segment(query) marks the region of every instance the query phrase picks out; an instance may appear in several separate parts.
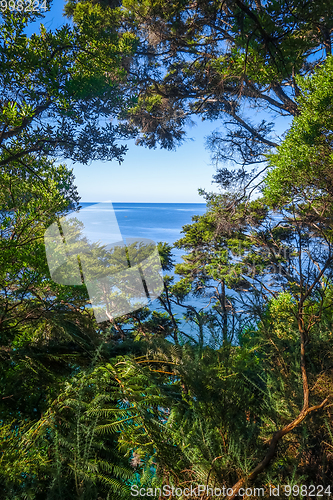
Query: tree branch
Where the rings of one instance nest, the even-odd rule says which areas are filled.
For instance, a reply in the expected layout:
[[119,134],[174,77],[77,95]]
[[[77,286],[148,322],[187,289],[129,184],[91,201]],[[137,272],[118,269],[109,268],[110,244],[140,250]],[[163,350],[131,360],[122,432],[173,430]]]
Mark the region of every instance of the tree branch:
[[233,493],[227,497],[230,500],[234,500],[236,497],[239,489],[245,485],[249,481],[253,481],[268,465],[272,459],[276,451],[277,446],[280,439],[284,436],[290,432],[302,422],[306,417],[310,413],[317,410],[321,409],[328,402],[330,395],[320,404],[306,409],[304,406],[302,410],[295,420],[286,426],[275,433],[272,438],[270,443],[269,448],[263,460],[254,468],[250,474],[242,478],[232,487]]

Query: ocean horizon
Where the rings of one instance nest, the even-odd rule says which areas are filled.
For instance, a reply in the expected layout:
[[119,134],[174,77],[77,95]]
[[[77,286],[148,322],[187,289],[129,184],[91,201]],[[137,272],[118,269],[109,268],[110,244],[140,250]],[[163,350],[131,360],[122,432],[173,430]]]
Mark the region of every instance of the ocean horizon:
[[[172,245],[183,236],[181,232],[184,225],[192,223],[192,217],[196,215],[203,215],[206,210],[206,203],[142,203],[80,202],[82,209],[79,217],[84,223],[86,236],[93,241],[98,241],[104,245],[116,241],[114,232],[120,231],[122,239],[126,242],[126,238],[148,238],[156,243],[163,242]],[[184,313],[184,309],[174,304],[174,312],[181,321],[183,331],[191,334],[191,327],[181,319]],[[172,253],[174,264],[181,263],[185,250],[173,248]],[[191,303],[199,308],[207,305],[205,299],[191,297]],[[157,299],[154,299],[150,305],[151,310],[158,310],[163,311]],[[115,217],[119,226],[119,230],[115,226]],[[176,281],[180,280],[178,275],[174,275]],[[163,273],[170,275],[173,271]]]
[[[130,203],[120,202],[116,203],[106,202],[81,202],[80,205],[87,214],[87,225],[90,231],[94,230],[94,239],[97,239],[104,243],[108,243],[108,225],[110,226],[112,218],[115,214],[121,235],[125,239],[138,237],[151,239],[156,243],[161,242],[165,242],[171,245],[183,236],[181,232],[184,225],[192,223],[192,217],[196,215],[203,215],[206,210],[206,203]],[[183,250],[172,249],[176,261],[180,262]]]

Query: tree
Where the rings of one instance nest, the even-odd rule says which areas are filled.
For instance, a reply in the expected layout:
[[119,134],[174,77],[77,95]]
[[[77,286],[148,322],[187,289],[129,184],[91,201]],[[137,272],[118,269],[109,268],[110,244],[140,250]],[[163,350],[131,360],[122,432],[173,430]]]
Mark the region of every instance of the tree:
[[[1,184],[2,188],[0,196],[2,209],[0,217],[1,232],[0,249],[0,307],[1,371],[2,398],[0,403],[3,418],[32,418],[42,412],[48,396],[61,381],[63,376],[72,372],[77,362],[83,362],[89,348],[95,348],[96,336],[92,319],[89,312],[84,313],[80,310],[87,304],[88,296],[82,287],[59,286],[50,279],[45,255],[44,240],[45,229],[60,215],[66,213],[78,204],[78,195],[73,184],[73,174],[63,165],[57,166],[44,158],[38,160],[31,156],[29,162],[34,173],[23,169],[19,163],[12,162],[11,166],[1,167]],[[34,180],[36,175],[43,178],[43,183]]]
[[[271,168],[265,180],[265,198],[261,201],[275,210],[274,217],[268,212],[267,222],[249,236],[253,246],[242,261],[252,262],[254,273],[246,278],[252,286],[256,284],[264,291],[264,304],[266,310],[268,297],[274,297],[272,302],[289,300],[290,321],[298,335],[299,354],[295,360],[289,363],[279,347],[279,341],[273,340],[270,333],[266,334],[272,342],[280,356],[276,361],[282,371],[288,366],[295,366],[294,373],[299,370],[299,394],[298,411],[290,422],[283,425],[275,431],[264,459],[233,486],[236,491],[248,481],[253,481],[268,466],[277,450],[278,441],[299,426],[311,412],[330,406],[329,402],[332,395],[332,384],[328,382],[325,393],[319,398],[315,389],[330,370],[329,364],[323,368],[324,359],[310,354],[316,352],[318,343],[323,333],[321,323],[331,306],[332,261],[331,208],[332,204],[330,183],[331,175],[331,146],[330,142],[331,130],[329,105],[330,101],[331,57],[316,72],[312,78],[297,79],[302,93],[299,98],[300,112],[285,140],[276,153],[269,156]],[[288,337],[288,328],[285,324],[280,330],[280,339]],[[280,272],[272,274],[272,264],[278,264]],[[263,258],[259,258],[262,250],[267,251]],[[289,373],[288,382],[293,377]],[[264,322],[265,314],[260,319]],[[275,323],[271,316],[270,323]],[[318,371],[318,362],[321,367]]]
[[300,114],[294,119],[291,127],[284,140],[275,153],[268,156],[270,168],[265,181],[265,191],[267,199],[270,199],[272,208],[277,203],[281,204],[281,200],[286,204],[300,200],[308,204],[308,210],[312,210],[312,215],[318,223],[325,214],[330,214],[330,208],[332,201],[332,168],[331,164],[333,123],[331,113],[333,70],[333,59],[330,55],[323,65],[317,68],[313,75],[303,78],[297,78],[300,93],[297,99]]
[[[255,379],[249,380],[254,389],[264,394],[264,402],[253,405],[247,400],[248,416],[256,421],[255,433],[248,437],[244,428],[242,436],[246,448],[234,457],[218,451],[211,458],[212,472],[206,457],[198,454],[208,441],[210,454],[215,448],[209,432],[216,432],[212,409],[207,417],[203,416],[211,398],[214,402],[222,396],[207,396],[208,387],[199,394],[200,384],[204,384],[205,374],[198,368],[200,356],[205,356],[205,350],[190,357],[196,362],[195,374],[187,365],[181,379],[189,405],[183,414],[178,403],[169,424],[178,430],[170,433],[180,447],[181,467],[189,476],[184,475],[167,461],[166,470],[171,470],[176,484],[200,484],[213,478],[221,488],[227,476],[234,484],[232,498],[236,496],[238,490],[248,484],[286,483],[292,470],[307,477],[309,484],[315,480],[312,467],[320,462],[320,476],[327,486],[331,455],[319,444],[324,432],[330,444],[332,387],[331,374],[332,346],[331,342],[332,274],[331,125],[330,119],[331,57],[309,79],[298,78],[300,113],[276,154],[269,155],[270,169],[265,181],[264,197],[253,202],[230,201],[231,195],[205,195],[210,202],[205,216],[194,218],[194,223],[183,228],[185,235],[176,245],[188,251],[183,263],[176,267],[184,279],[173,286],[172,292],[179,293],[190,283],[204,291],[209,287],[209,278],[214,278],[215,285],[228,279],[228,286],[235,289],[240,283],[260,299],[260,306],[252,310],[252,319],[257,318],[257,324],[247,325],[238,337],[243,357],[252,349],[263,370],[254,370]],[[248,372],[234,366],[235,358],[231,354],[223,360],[229,377],[240,374],[248,380]],[[235,466],[225,469],[222,460],[240,460],[251,456],[234,475]],[[201,435],[184,441],[189,432],[188,422],[195,428],[199,422]],[[234,429],[224,437],[230,444],[237,434]],[[217,426],[219,430],[231,424],[225,417]],[[227,278],[234,268],[238,270],[234,281]],[[201,399],[205,402],[202,409],[198,410]],[[237,411],[245,411],[241,404]],[[208,382],[213,384],[214,376]],[[242,383],[237,379],[239,389]]]
[[[317,480],[313,470],[320,469],[320,484],[328,485],[331,465],[332,330],[331,135],[331,57],[324,63],[315,53],[321,45],[330,54],[331,20],[329,0],[319,9],[316,4],[297,1],[247,2],[143,3],[129,2],[68,2],[67,13],[73,16],[75,26],[48,36],[45,30],[28,42],[23,33],[23,16],[5,14],[3,60],[8,62],[16,49],[10,40],[13,35],[28,62],[40,53],[41,62],[31,89],[28,65],[23,65],[23,91],[18,85],[18,64],[14,65],[14,89],[30,99],[3,105],[3,157],[2,268],[1,322],[3,335],[2,354],[3,410],[1,472],[2,487],[10,496],[37,493],[42,497],[108,498],[111,492],[126,497],[131,482],[148,486],[181,485],[235,486],[231,498],[247,483],[255,486]],[[236,172],[217,171],[217,182],[235,190],[223,195],[204,194],[209,205],[207,213],[186,227],[178,246],[189,252],[177,269],[182,278],[178,283],[166,276],[160,302],[166,313],[152,312],[145,308],[98,327],[86,305],[88,297],[83,286],[55,285],[49,278],[41,239],[44,229],[79,203],[71,174],[64,166],[57,167],[45,157],[55,154],[82,161],[102,156],[122,158],[106,126],[108,146],[77,152],[82,137],[93,142],[100,113],[130,122],[130,128],[116,128],[125,134],[133,132],[132,124],[142,129],[141,143],[171,147],[183,137],[183,126],[193,113],[210,119],[231,116],[231,131],[223,138],[215,136],[213,145],[222,159],[231,154],[244,168]],[[269,135],[272,127],[266,121],[254,126],[241,115],[243,105],[253,102],[295,117],[292,129],[274,156],[264,156],[269,149],[278,146]],[[244,167],[254,162],[269,161],[269,172],[264,181],[264,196],[255,201],[241,199],[253,176]],[[252,320],[239,324],[237,342],[232,341],[228,288],[240,292]],[[208,314],[186,302],[190,291],[208,291],[213,285],[215,305]],[[187,318],[199,327],[199,342],[183,333],[173,306],[185,308]],[[223,333],[224,342],[217,350],[205,345],[203,325]],[[164,270],[172,270],[171,248],[159,245]],[[91,102],[93,108],[91,129],[81,131]],[[314,73],[312,79],[296,75]],[[135,478],[128,466],[129,460],[136,473]],[[130,94],[138,92],[138,99],[131,100]],[[30,187],[32,177],[40,181]],[[131,104],[130,113],[122,105]]]
[[[229,161],[241,165],[241,169],[232,172],[220,167],[216,180],[224,186],[237,178],[244,181],[242,187],[246,186],[254,175],[247,179],[245,166],[266,162],[265,153],[280,143],[273,135],[273,119],[277,116],[295,117],[299,112],[297,97],[300,91],[296,75],[310,75],[331,53],[331,37],[333,25],[331,0],[319,3],[300,0],[285,1],[275,0],[264,2],[256,0],[214,0],[207,2],[138,2],[134,0],[124,0],[120,8],[114,3],[69,0],[64,10],[79,25],[87,12],[98,11],[102,7],[106,15],[121,15],[124,23],[138,39],[137,49],[129,61],[128,83],[138,96],[136,104],[127,113],[127,120],[139,127],[141,134],[137,142],[152,147],[160,146],[171,149],[184,139],[184,126],[194,116],[221,122],[224,129],[213,134],[207,142],[219,167],[221,162]],[[254,108],[267,112],[269,117],[255,123],[246,111]]]
[[88,17],[81,28],[65,25],[53,33],[41,25],[39,33],[28,37],[24,31],[40,14],[7,10],[3,11],[0,29],[1,102],[0,126],[1,224],[0,258],[1,288],[0,303],[1,345],[3,394],[2,407],[7,417],[17,417],[17,412],[30,418],[41,413],[48,397],[63,375],[69,376],[82,363],[86,363],[95,349],[97,338],[96,326],[87,308],[88,297],[84,287],[57,286],[50,278],[45,255],[43,236],[46,228],[60,217],[79,207],[79,197],[75,187],[73,174],[63,165],[57,166],[52,159],[66,158],[85,163],[97,158],[122,160],[126,147],[116,143],[132,134],[128,127],[108,123],[105,117],[116,116],[130,98],[120,86],[125,73],[121,62],[135,49],[135,37],[127,33],[104,35]]
[[23,480],[26,474],[41,478],[47,468],[47,445],[40,452],[24,453],[24,432],[47,408],[50,400],[54,399],[65,382],[91,361],[100,342],[99,329],[87,305],[89,300],[84,286],[59,286],[50,279],[44,248],[44,232],[54,221],[79,207],[79,197],[74,183],[74,175],[63,165],[56,165],[53,159],[68,158],[85,163],[97,158],[122,160],[126,147],[116,142],[130,136],[129,128],[106,123],[105,116],[118,113],[127,100],[127,96],[119,88],[124,71],[120,61],[133,50],[133,37],[113,35],[113,46],[103,44],[103,37],[86,22],[85,31],[65,25],[54,33],[41,26],[40,33],[28,37],[25,33],[27,26],[37,17],[33,14],[5,10],[0,28],[0,57],[1,73],[0,82],[2,93],[0,120],[1,231],[0,248],[0,275],[1,397],[0,401],[2,430],[1,459],[4,466],[1,473],[2,489],[9,495],[14,494],[9,484],[20,484],[15,494],[28,493],[31,483]]
[[70,159],[84,163],[97,159],[122,161],[126,147],[116,143],[131,136],[130,128],[120,125],[112,125],[111,121],[132,98],[120,87],[125,75],[122,60],[131,54],[135,46],[135,37],[128,33],[106,35],[96,29],[92,19],[87,18],[81,29],[65,25],[53,33],[49,31],[41,24],[39,34],[33,34],[30,38],[24,33],[32,17],[25,13],[6,10],[3,14],[3,20],[0,28],[1,54],[0,64],[1,72],[0,84],[2,97],[1,101],[0,126],[1,130],[0,143],[1,151],[0,166],[10,166],[13,161],[31,173],[33,169],[29,162],[31,157],[41,158],[41,156]]
[[[193,216],[193,223],[184,226],[182,231],[186,235],[175,243],[175,247],[185,249],[188,253],[183,256],[184,263],[176,265],[175,272],[184,278],[173,287],[174,291],[185,286],[191,286],[191,290],[194,296],[203,296],[209,298],[209,303],[214,313],[215,320],[221,329],[224,343],[236,341],[237,326],[242,330],[242,321],[235,308],[237,292],[242,293],[251,286],[245,278],[248,271],[244,256],[252,248],[252,242],[249,233],[250,229],[258,228],[262,223],[267,213],[266,207],[255,202],[248,205],[242,203],[238,205],[236,210],[230,211],[230,205],[234,203],[235,197],[230,193],[225,195],[215,196],[206,195],[207,205],[207,212],[202,216]],[[232,296],[227,294],[228,289],[236,292]]]

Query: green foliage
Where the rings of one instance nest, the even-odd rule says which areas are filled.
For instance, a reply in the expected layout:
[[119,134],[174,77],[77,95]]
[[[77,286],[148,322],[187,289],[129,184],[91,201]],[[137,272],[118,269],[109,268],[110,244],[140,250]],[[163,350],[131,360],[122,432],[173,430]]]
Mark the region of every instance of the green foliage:
[[298,83],[302,93],[298,98],[300,112],[299,116],[295,117],[291,128],[276,153],[269,156],[271,169],[265,181],[265,192],[267,199],[272,206],[290,202],[301,197],[315,205],[317,209],[322,206],[326,212],[331,208],[326,204],[331,203],[332,191],[331,187],[332,167],[332,150],[331,143],[333,126],[331,112],[333,72],[333,60],[331,55],[315,72],[311,77],[298,78]]
[[[315,55],[322,46],[330,53],[331,1],[321,4],[299,1],[229,2],[227,9],[219,2],[183,2],[69,1],[65,11],[75,22],[52,33],[42,26],[39,34],[27,37],[23,31],[33,18],[8,12],[2,17],[0,55],[2,99],[0,106],[1,237],[0,242],[0,412],[0,487],[6,500],[17,498],[99,500],[130,498],[130,486],[231,486],[243,478],[258,487],[274,484],[329,484],[332,467],[332,378],[333,352],[332,281],[331,98],[333,58],[315,68]],[[58,285],[50,279],[43,242],[45,228],[79,206],[72,172],[48,157],[64,157],[83,162],[98,158],[121,160],[125,150],[116,140],[136,134],[133,125],[141,129],[140,143],[171,148],[184,137],[183,127],[191,113],[212,119],[228,115],[233,123],[225,138],[214,136],[211,145],[219,161],[231,156],[242,165],[261,160],[267,148],[275,146],[269,137],[273,126],[265,121],[255,125],[241,118],[242,104],[258,101],[297,117],[283,143],[269,159],[271,167],[265,181],[265,197],[249,202],[244,193],[253,172],[218,170],[215,180],[231,191],[218,195],[203,192],[208,210],[183,228],[183,237],[174,245],[187,253],[175,268],[178,277],[166,274],[155,312],[146,307],[97,326],[91,311],[85,286]],[[87,269],[88,275],[97,256],[116,270],[122,257],[130,261],[133,251],[141,261],[152,249],[130,245],[124,254],[95,245]],[[159,242],[158,249],[164,271],[174,271],[171,245]],[[81,227],[72,223],[72,239],[77,238]],[[118,119],[116,126],[104,124],[106,117]],[[270,457],[270,449],[280,431],[280,440]],[[266,456],[259,475],[253,472]]]
[[[192,116],[218,121],[221,126],[212,134],[207,143],[218,166],[227,160],[242,166],[265,161],[265,152],[279,144],[272,133],[276,114],[294,116],[298,114],[299,76],[311,75],[316,67],[331,53],[332,1],[317,2],[272,0],[267,2],[255,1],[231,1],[226,4],[218,0],[207,2],[138,0],[111,1],[69,0],[64,11],[78,24],[84,12],[94,12],[96,29],[121,33],[125,30],[136,37],[137,49],[128,62],[131,69],[127,82],[138,93],[135,101],[123,115],[127,121],[140,129],[139,143],[153,148],[159,145],[170,150],[184,141],[185,125],[189,124]],[[252,120],[253,112],[247,108],[259,106],[267,112],[269,118],[259,121]],[[253,172],[247,172],[247,181],[242,184],[244,188],[253,177]],[[244,169],[233,172],[238,176],[244,176]],[[225,168],[219,168],[219,172],[224,173]]]
[[126,33],[122,35],[97,32],[92,19],[85,17],[85,22],[79,27],[63,26],[53,33],[41,24],[39,34],[33,34],[30,38],[24,33],[30,21],[29,17],[19,12],[13,13],[8,10],[3,13],[0,29],[1,50],[0,64],[2,100],[0,104],[1,150],[1,165],[10,165],[13,160],[31,172],[31,167],[24,156],[34,153],[60,158],[68,158],[85,163],[93,159],[117,159],[120,163],[126,150],[125,146],[117,144],[118,138],[125,138],[130,136],[132,132],[124,126],[105,123],[105,118],[116,117],[130,98],[121,87],[121,83],[124,78],[123,60],[131,54],[135,48],[135,37]]
[[[26,498],[32,498],[33,489],[27,480],[28,477],[38,477],[46,472],[50,463],[49,457],[47,454],[47,447],[38,447],[32,448],[28,446],[25,441],[25,434],[29,427],[29,423],[25,422],[14,422],[16,421],[7,424],[1,423],[0,430],[0,454],[1,477],[2,489],[6,499],[14,498],[15,491],[19,491],[23,486],[26,493]],[[5,488],[8,484],[9,488]]]

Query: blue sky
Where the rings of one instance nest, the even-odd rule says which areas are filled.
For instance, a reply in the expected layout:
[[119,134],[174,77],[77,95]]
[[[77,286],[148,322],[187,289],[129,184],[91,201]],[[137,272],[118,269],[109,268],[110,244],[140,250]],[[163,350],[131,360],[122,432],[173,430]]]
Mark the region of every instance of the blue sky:
[[[89,165],[73,164],[67,161],[67,165],[73,169],[79,193],[83,202],[101,201],[120,202],[127,202],[200,203],[204,201],[198,194],[198,188],[202,188],[208,191],[217,191],[217,186],[211,183],[212,177],[215,172],[215,167],[211,164],[209,151],[205,150],[205,137],[222,124],[217,121],[213,122],[202,122],[196,119],[196,124],[192,127],[187,129],[188,140],[175,151],[168,151],[160,149],[152,150],[134,145],[134,141],[125,141],[129,149],[122,164],[115,162],[93,162]],[[43,23],[49,29],[55,29],[68,20],[62,17],[64,2],[60,0],[54,2],[51,11],[46,13]],[[288,126],[286,119],[280,119],[277,129],[280,134]],[[39,31],[38,27],[39,23],[35,23],[34,31]],[[262,118],[262,112],[257,118]]]
[[204,149],[204,136],[217,125],[208,123],[200,125],[189,130],[189,136],[193,137],[194,141],[188,140],[175,151],[168,151],[160,149],[151,150],[135,145],[134,141],[127,141],[128,151],[122,164],[114,162],[94,162],[90,165],[74,165],[74,171],[78,188],[83,201],[141,202],[157,202],[200,203],[205,202],[197,193],[199,187],[212,191],[211,179],[215,169],[210,163],[209,152]]

